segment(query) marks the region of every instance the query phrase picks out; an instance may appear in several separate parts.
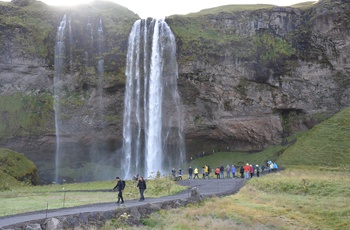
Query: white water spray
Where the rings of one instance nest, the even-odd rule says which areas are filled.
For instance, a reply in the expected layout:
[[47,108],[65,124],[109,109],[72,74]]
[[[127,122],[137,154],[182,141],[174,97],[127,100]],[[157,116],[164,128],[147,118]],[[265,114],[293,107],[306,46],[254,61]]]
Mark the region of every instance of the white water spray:
[[55,54],[54,71],[54,101],[55,123],[56,146],[55,159],[55,176],[54,180],[57,184],[59,178],[60,158],[60,128],[61,126],[59,121],[60,107],[60,97],[62,81],[62,71],[64,67],[65,49],[65,33],[67,21],[66,15],[65,14],[57,30],[56,39]]
[[139,20],[135,22],[129,37],[126,75],[127,77],[125,99],[124,121],[123,134],[123,172],[126,178],[130,178],[137,173],[147,176],[158,171],[163,173],[173,167],[179,166],[185,158],[182,117],[180,99],[177,88],[177,79],[178,75],[176,57],[176,46],[175,39],[170,29],[164,20]]

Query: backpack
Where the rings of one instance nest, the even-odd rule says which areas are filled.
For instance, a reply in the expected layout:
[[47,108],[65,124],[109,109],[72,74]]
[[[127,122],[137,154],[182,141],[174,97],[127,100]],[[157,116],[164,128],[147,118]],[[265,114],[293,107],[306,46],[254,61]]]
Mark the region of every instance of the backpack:
[[122,190],[124,190],[126,185],[126,183],[123,179],[122,181]]

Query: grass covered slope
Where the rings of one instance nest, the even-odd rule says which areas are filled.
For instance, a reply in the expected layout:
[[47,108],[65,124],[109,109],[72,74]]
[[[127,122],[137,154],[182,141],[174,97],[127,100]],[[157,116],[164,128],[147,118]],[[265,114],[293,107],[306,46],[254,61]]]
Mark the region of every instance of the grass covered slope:
[[315,127],[308,131],[298,138],[296,143],[284,151],[284,153],[278,158],[277,162],[282,165],[312,165],[317,166],[342,167],[349,169],[350,163],[350,107],[336,114],[329,119],[315,126]]
[[18,185],[20,181],[30,184],[37,185],[39,182],[39,178],[35,164],[24,156],[23,154],[13,151],[6,149],[0,148],[0,190],[6,190]]

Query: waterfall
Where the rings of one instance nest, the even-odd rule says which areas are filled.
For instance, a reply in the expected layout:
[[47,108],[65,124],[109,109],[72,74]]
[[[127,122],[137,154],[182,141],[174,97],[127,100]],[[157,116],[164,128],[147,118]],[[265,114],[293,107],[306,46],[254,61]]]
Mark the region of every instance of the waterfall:
[[60,158],[60,128],[61,126],[59,121],[60,107],[60,97],[62,85],[62,72],[64,68],[65,63],[64,58],[65,60],[65,32],[67,21],[66,15],[65,14],[57,30],[55,50],[54,74],[54,101],[55,123],[56,146],[55,159],[55,176],[54,180],[57,184],[59,178]]
[[123,140],[123,160],[122,164],[124,176],[130,178],[137,173],[147,177],[159,171],[162,173],[169,171],[171,167],[179,167],[185,158],[185,153],[183,129],[183,122],[180,99],[177,87],[177,76],[178,78],[176,55],[176,45],[174,36],[169,27],[164,20],[148,19],[146,20],[139,20],[135,22],[129,35],[126,74],[127,79],[126,84],[124,115]]
[[103,100],[102,102],[103,94],[102,96],[103,90],[103,86],[104,80],[103,82],[104,72],[104,63],[103,54],[104,38],[103,25],[102,18],[100,18],[99,21],[97,33],[97,38],[98,58],[97,68],[98,80],[98,91],[99,101],[98,99],[99,105],[99,112],[100,126],[102,127],[103,118],[102,116],[104,108],[103,107]]

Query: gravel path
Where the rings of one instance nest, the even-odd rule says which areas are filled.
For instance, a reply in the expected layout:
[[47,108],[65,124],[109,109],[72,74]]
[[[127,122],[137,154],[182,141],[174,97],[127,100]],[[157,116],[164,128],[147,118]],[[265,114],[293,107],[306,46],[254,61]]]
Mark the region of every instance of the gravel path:
[[178,194],[172,196],[168,196],[157,198],[148,198],[143,202],[139,202],[137,199],[133,200],[126,200],[124,204],[119,206],[114,202],[109,203],[105,203],[67,208],[58,209],[46,211],[42,211],[27,213],[16,215],[10,216],[0,217],[0,229],[7,229],[3,227],[26,222],[33,221],[42,219],[75,214],[81,213],[98,212],[110,211],[115,209],[118,207],[131,207],[141,205],[145,202],[150,203],[158,203],[164,201],[168,201],[182,199],[184,200],[190,197],[191,194],[190,191],[192,187],[197,187],[198,191],[203,197],[218,196],[222,196],[232,194],[238,192],[240,188],[244,185],[244,180],[239,178],[233,179],[216,179],[202,180],[204,179],[196,180],[184,180],[177,182],[180,184],[186,186],[190,188]]

